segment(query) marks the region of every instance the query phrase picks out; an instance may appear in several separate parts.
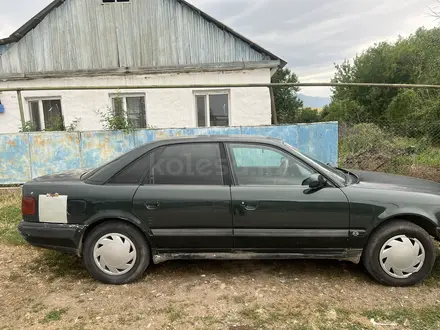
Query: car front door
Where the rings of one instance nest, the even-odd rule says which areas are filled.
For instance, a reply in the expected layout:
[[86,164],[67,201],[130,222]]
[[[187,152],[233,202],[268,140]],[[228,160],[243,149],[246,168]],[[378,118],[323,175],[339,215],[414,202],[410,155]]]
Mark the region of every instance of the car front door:
[[152,232],[158,252],[228,252],[232,250],[233,244],[233,236],[230,189],[229,183],[225,184],[222,163],[226,157],[223,147],[218,143],[187,143],[166,146],[155,152],[153,164],[145,182],[139,188],[134,197],[133,205],[135,214],[147,223]]
[[344,253],[347,246],[349,231],[349,206],[347,198],[338,187],[330,185],[322,189],[312,190],[307,186],[302,185],[304,181],[317,171],[315,170],[286,151],[272,145],[235,143],[227,145],[228,153],[235,183],[231,189],[234,225],[234,249],[240,251],[301,253],[308,254],[327,254]]

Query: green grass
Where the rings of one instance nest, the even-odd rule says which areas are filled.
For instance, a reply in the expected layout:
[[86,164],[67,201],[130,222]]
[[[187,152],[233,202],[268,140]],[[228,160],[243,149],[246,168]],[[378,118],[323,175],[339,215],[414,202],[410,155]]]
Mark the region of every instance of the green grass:
[[[84,268],[79,258],[72,255],[50,250],[43,250],[39,256],[29,265],[30,270],[34,271],[43,272],[47,273],[48,278],[52,279],[57,278],[70,277],[74,279],[80,279],[87,278],[87,273]],[[91,288],[87,290],[93,291],[95,289]]]
[[67,308],[63,308],[61,309],[55,309],[48,312],[45,316],[43,320],[41,320],[41,323],[48,323],[61,320],[62,315],[66,313],[68,310]]
[[169,305],[165,310],[167,315],[168,320],[172,323],[180,320],[184,318],[185,314],[183,310],[180,308],[173,305]]
[[386,310],[381,310],[377,309],[365,311],[361,314],[369,319],[373,319],[377,322],[394,322],[401,326],[409,324],[410,328],[414,330],[431,329],[437,329],[440,325],[440,306],[432,306],[424,308],[418,309],[398,308]]
[[439,168],[440,166],[440,148],[437,148],[433,147],[426,150],[425,150],[418,155],[416,157],[415,162],[416,164]]
[[24,243],[24,241],[18,232],[17,227],[22,218],[21,211],[21,193],[19,190],[12,192],[0,192],[0,243],[10,244],[15,245],[19,245]]

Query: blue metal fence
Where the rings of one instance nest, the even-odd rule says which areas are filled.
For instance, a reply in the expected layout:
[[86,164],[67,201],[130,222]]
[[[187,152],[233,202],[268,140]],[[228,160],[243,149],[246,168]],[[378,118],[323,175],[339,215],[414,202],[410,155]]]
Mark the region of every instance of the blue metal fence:
[[22,183],[39,176],[80,168],[90,168],[98,166],[142,144],[159,139],[182,136],[228,134],[235,134],[268,136],[281,139],[297,148],[301,151],[325,163],[337,164],[338,155],[338,124],[334,122],[326,123],[306,124],[282,126],[211,128],[169,129],[159,130],[141,130],[130,133],[118,131],[76,132],[71,133],[63,132],[49,132],[6,134],[0,135],[0,184],[15,184]]

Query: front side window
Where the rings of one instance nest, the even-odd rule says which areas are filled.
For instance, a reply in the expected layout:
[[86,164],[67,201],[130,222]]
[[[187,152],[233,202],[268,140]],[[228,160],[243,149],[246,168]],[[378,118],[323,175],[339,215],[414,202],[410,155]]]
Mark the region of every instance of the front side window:
[[314,163],[320,166],[326,173],[329,176],[334,180],[340,183],[341,184],[345,184],[346,178],[345,174],[340,170],[330,166],[329,164],[325,164],[321,162],[306,154],[299,152],[299,150],[292,146],[284,142],[285,147],[286,146],[290,149],[297,153],[300,153],[303,157],[307,158],[309,162]]
[[145,95],[125,94],[117,95],[111,95],[112,103],[112,107],[115,115],[125,116],[129,124],[134,128],[147,128],[146,116]]
[[229,126],[230,117],[229,112],[230,107],[229,104],[229,93],[225,92],[195,92],[195,98],[197,117],[197,127],[225,127]]
[[62,112],[61,99],[32,99],[28,101],[30,119],[33,124],[36,131],[63,131],[65,130],[63,117]]
[[294,157],[278,149],[264,145],[240,144],[229,144],[229,151],[234,175],[238,185],[302,185],[305,180],[316,172]]
[[220,146],[218,143],[196,143],[192,144],[180,144],[165,147],[155,163],[148,179],[148,183],[158,185],[224,185],[223,174],[221,163]]

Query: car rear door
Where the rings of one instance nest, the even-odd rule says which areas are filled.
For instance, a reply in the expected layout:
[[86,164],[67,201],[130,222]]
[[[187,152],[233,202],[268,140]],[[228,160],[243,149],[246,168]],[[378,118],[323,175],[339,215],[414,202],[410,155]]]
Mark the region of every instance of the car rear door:
[[225,160],[225,150],[219,143],[181,143],[163,147],[155,153],[153,165],[144,183],[139,188],[134,197],[133,203],[134,213],[147,223],[152,232],[156,248],[161,252],[231,252],[233,245],[233,236],[230,189],[229,183],[225,184],[222,164]]
[[274,146],[262,144],[233,143],[228,145],[228,153],[235,183],[231,189],[234,220],[234,249],[239,251],[303,253],[308,254],[328,254],[343,253],[347,247],[349,231],[349,206],[347,198],[339,188],[331,186],[314,191],[302,185],[303,181],[316,171],[286,151]]

